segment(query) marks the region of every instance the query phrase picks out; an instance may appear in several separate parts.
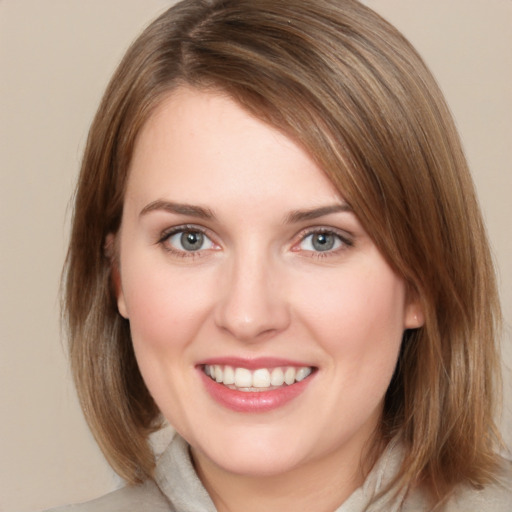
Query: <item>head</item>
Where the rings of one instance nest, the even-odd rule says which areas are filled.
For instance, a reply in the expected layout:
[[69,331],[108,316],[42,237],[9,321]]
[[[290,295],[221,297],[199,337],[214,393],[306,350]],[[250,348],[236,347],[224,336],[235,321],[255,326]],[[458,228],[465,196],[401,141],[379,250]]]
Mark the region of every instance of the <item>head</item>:
[[490,475],[495,434],[492,419],[497,367],[495,340],[499,311],[490,255],[474,190],[454,124],[435,81],[414,49],[395,29],[370,10],[353,0],[249,0],[180,2],[149,26],[131,47],[111,80],[91,128],[76,195],[72,235],[67,263],[65,302],[73,369],[84,411],[99,443],[114,468],[130,482],[150,476],[154,463],[147,436],[161,425],[161,415],[140,374],[131,340],[129,322],[120,314],[117,303],[119,284],[117,235],[122,222],[126,189],[135,146],[143,128],[173,91],[185,88],[223,94],[252,116],[280,132],[305,151],[347,203],[391,269],[405,282],[408,298],[420,306],[422,326],[404,332],[397,364],[386,395],[377,438],[383,441],[400,434],[408,450],[402,473],[404,479],[425,479],[440,489],[462,479],[481,484]]

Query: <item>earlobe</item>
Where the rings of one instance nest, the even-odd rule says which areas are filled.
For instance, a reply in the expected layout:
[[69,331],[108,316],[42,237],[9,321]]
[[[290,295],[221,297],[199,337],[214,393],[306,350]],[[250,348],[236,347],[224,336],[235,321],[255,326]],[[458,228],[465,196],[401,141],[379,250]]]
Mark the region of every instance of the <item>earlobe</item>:
[[127,319],[129,319],[121,283],[121,279],[119,267],[119,260],[117,256],[116,243],[115,234],[109,234],[106,238],[104,249],[105,249],[105,253],[110,263],[110,276],[112,289],[117,301],[117,305],[120,315]]
[[111,269],[111,274],[112,284],[114,288],[115,294],[117,301],[118,310],[121,316],[128,320],[128,314],[125,301],[124,294],[122,289],[119,269],[117,264],[114,264]]
[[425,321],[424,313],[422,304],[418,294],[416,291],[412,291],[407,295],[409,295],[408,300],[406,307],[404,319],[404,329],[414,329],[419,328],[423,326]]

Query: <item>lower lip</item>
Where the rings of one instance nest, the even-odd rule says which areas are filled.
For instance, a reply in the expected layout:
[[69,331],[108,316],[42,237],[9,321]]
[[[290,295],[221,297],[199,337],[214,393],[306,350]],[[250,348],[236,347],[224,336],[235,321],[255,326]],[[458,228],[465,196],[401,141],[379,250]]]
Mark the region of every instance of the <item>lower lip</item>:
[[202,369],[198,369],[202,378],[207,391],[214,400],[221,405],[236,412],[251,413],[257,413],[270,411],[282,407],[300,395],[306,388],[312,379],[311,375],[304,380],[269,391],[249,392],[245,392],[231,389],[223,385],[218,383],[205,374]]

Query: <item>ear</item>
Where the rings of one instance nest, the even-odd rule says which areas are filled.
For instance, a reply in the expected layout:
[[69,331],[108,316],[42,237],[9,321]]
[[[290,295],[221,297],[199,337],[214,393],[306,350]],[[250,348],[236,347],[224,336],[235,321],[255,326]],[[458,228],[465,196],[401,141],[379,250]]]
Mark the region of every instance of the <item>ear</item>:
[[120,272],[119,267],[119,263],[118,250],[116,244],[116,239],[115,234],[111,233],[107,235],[104,247],[105,252],[110,264],[110,274],[112,290],[116,298],[119,313],[126,319],[128,319],[128,314],[124,294],[122,289]]
[[425,319],[423,308],[419,294],[412,286],[409,286],[407,290],[406,302],[404,318],[404,329],[414,329],[422,327],[424,325]]

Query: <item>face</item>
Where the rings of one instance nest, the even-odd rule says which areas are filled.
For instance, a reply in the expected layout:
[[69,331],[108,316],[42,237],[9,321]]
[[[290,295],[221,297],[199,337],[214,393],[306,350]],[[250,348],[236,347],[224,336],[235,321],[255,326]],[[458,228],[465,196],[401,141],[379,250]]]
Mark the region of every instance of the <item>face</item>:
[[343,198],[303,149],[277,130],[254,118],[226,96],[184,88],[174,91],[159,107],[139,134],[129,174],[121,228],[117,236],[120,255],[118,297],[119,312],[129,320],[137,361],[148,388],[169,423],[190,443],[197,459],[229,472],[247,475],[273,475],[329,459],[357,464],[364,445],[378,425],[384,395],[394,371],[404,329],[417,327],[422,320],[417,305],[408,299],[404,282],[392,271]]

